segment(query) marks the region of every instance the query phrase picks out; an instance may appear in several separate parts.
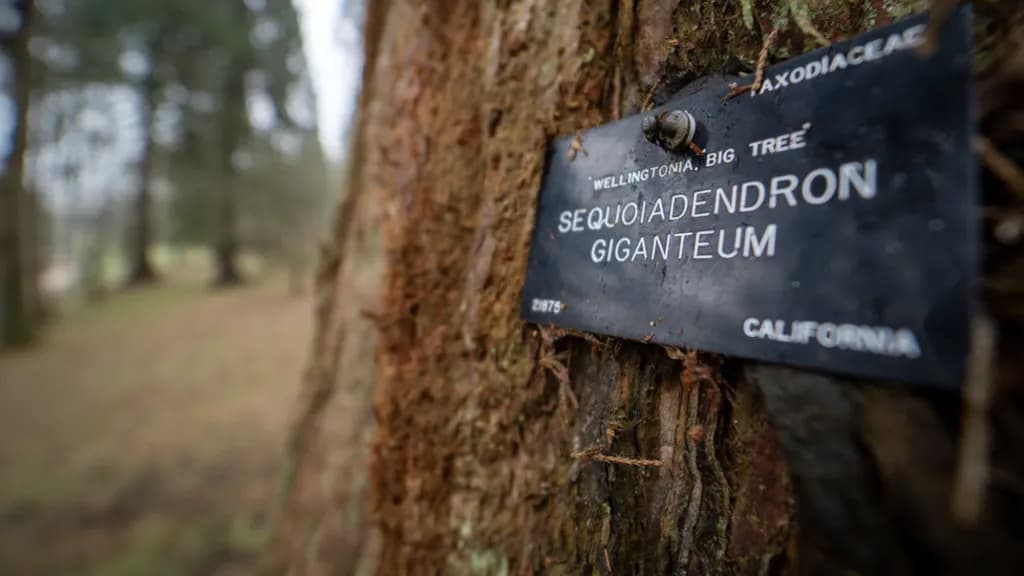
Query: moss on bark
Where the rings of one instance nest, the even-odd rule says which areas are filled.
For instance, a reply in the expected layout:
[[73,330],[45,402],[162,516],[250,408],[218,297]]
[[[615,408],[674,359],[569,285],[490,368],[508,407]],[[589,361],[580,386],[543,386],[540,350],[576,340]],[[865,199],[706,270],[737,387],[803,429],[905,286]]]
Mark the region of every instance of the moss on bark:
[[[765,37],[775,28],[782,30],[770,58],[783,59],[920,9],[921,1],[864,0],[680,1],[603,0],[453,2],[406,0],[372,6],[368,69],[356,150],[358,166],[321,285],[321,323],[309,384],[311,399],[346,388],[364,399],[372,389],[377,423],[371,466],[373,520],[380,532],[379,571],[386,574],[742,574],[954,571],[965,567],[984,550],[997,568],[1014,566],[1006,523],[993,519],[969,536],[945,513],[927,514],[948,492],[958,400],[763,369],[729,359],[522,326],[518,305],[547,141],[637,111],[650,93],[656,103],[704,74],[751,72]],[[329,573],[367,551],[367,539],[342,531],[324,540],[325,521],[308,522],[310,515],[336,516],[363,495],[345,474],[361,475],[367,460],[327,463],[317,459],[339,441],[323,433],[335,411],[307,411],[297,449],[299,464],[281,561],[300,573]],[[857,473],[826,486],[814,475],[815,451],[802,452],[801,434],[823,424],[790,402],[808,390],[846,416],[824,428],[838,447],[838,462]],[[1007,2],[988,2],[978,22],[983,38],[1004,45],[1020,9]],[[632,466],[594,460],[594,453],[662,462],[663,466]],[[893,405],[924,414],[910,427],[891,420]],[[303,499],[325,477],[333,496]],[[947,475],[932,483],[913,470],[918,467]],[[890,423],[906,434],[890,443],[883,432]],[[361,276],[354,271],[367,260],[384,266]],[[362,306],[371,308],[372,322],[354,319]],[[761,395],[761,384],[791,395]],[[359,370],[374,352],[376,369]]]

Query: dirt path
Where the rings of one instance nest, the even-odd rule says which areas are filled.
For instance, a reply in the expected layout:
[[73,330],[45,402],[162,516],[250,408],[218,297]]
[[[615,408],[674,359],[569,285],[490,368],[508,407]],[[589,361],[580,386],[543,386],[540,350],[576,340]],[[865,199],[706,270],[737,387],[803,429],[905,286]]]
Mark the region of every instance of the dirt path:
[[31,351],[0,355],[0,574],[188,574],[233,573],[248,565],[265,538],[272,502],[286,469],[283,449],[310,337],[312,314],[310,300],[288,296],[283,284],[269,284],[215,294],[199,287],[172,286],[118,295],[97,307],[73,313],[48,329],[45,341]]

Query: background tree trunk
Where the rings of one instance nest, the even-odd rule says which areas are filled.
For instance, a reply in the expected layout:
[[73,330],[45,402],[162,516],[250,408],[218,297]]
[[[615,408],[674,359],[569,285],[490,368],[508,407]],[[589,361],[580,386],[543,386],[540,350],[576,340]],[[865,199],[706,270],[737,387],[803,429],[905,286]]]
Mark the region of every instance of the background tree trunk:
[[40,282],[40,278],[47,264],[47,256],[46,251],[49,244],[48,232],[46,224],[46,212],[38,191],[25,185],[23,197],[24,204],[22,210],[27,214],[22,220],[22,238],[27,239],[22,244],[24,256],[25,282],[25,302],[30,320],[37,328],[47,320],[48,310]]
[[33,239],[24,237],[27,227],[24,220],[33,216],[32,206],[24,185],[24,164],[28,138],[28,109],[31,97],[31,57],[29,50],[34,3],[30,0],[20,0],[16,7],[21,21],[18,33],[2,43],[13,66],[13,99],[16,110],[13,120],[13,143],[0,186],[0,291],[0,344],[18,345],[28,343],[32,338],[35,320],[32,305],[35,281],[34,271],[29,260],[27,245]]
[[[319,324],[302,412],[292,441],[294,467],[274,561],[296,574],[356,573],[377,567],[382,574],[678,574],[1021,573],[1023,555],[1014,547],[1022,493],[1020,362],[1009,350],[1021,335],[1020,249],[989,247],[986,275],[1003,275],[984,295],[998,331],[994,409],[948,394],[838,378],[697,353],[525,326],[518,320],[518,304],[548,140],[639,111],[649,93],[657,104],[702,75],[752,71],[765,37],[777,26],[783,29],[771,58],[788,57],[914,12],[921,2],[830,1],[680,2],[673,0],[459,2],[397,0],[370,4],[366,35],[367,57],[351,180],[319,278]],[[977,19],[982,126],[998,147],[1019,155],[1024,139],[1004,119],[1021,112],[1024,58],[1017,2],[982,3]],[[993,472],[975,513],[953,516],[954,478],[973,461]],[[990,449],[956,454],[961,414],[996,430]],[[1022,202],[989,177],[985,202],[999,213],[1018,214]],[[371,394],[376,424],[371,460],[364,449]],[[594,460],[597,451],[634,460],[633,464]]]
[[[243,138],[246,122],[245,107],[241,106],[238,110],[227,110],[222,113],[220,163],[220,169],[224,179],[218,189],[219,201],[216,206],[216,238],[214,250],[216,265],[216,274],[215,285],[220,286],[231,286],[243,282],[237,264],[239,246],[238,237],[238,206],[237,189],[238,171],[235,165],[235,155]],[[228,66],[223,102],[225,106],[235,106],[235,102],[245,102],[245,78],[246,66],[235,56]]]
[[154,235],[152,216],[152,191],[151,184],[155,151],[153,134],[160,87],[156,70],[159,65],[159,41],[150,50],[150,68],[142,82],[142,113],[141,124],[143,131],[143,143],[140,162],[138,190],[136,194],[134,206],[134,219],[130,241],[131,270],[129,277],[129,284],[145,284],[155,281],[157,277],[155,269],[151,262],[150,253]]

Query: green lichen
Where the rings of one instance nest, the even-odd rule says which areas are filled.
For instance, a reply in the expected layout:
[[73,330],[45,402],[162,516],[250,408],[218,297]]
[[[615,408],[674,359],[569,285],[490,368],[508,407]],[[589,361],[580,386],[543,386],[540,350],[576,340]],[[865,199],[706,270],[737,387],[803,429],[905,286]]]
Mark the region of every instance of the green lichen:
[[470,553],[469,566],[471,574],[476,574],[490,576],[508,576],[509,572],[508,559],[498,554],[492,550],[486,550],[482,551],[473,551]]
[[876,27],[879,15],[871,0],[865,0],[864,2],[863,9],[865,14],[864,19],[864,25],[865,29],[872,29]]
[[811,12],[806,0],[788,0],[788,6],[793,20],[802,32],[823,46],[830,44],[829,40],[814,26],[810,12]]
[[882,5],[883,9],[894,19],[901,19],[927,10],[929,6],[928,0],[883,0]]
[[753,30],[753,19],[752,0],[742,0],[741,5],[742,12],[742,16],[744,24],[748,30]]

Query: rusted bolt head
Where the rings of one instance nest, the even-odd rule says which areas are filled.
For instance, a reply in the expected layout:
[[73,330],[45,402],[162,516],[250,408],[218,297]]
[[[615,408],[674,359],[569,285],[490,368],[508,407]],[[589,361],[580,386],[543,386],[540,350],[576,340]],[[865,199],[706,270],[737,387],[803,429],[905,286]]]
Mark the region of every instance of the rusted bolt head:
[[696,128],[696,120],[689,112],[682,110],[672,110],[659,117],[658,122],[662,139],[666,148],[675,151],[680,151],[686,148],[693,140]]
[[676,152],[684,152],[693,141],[696,129],[696,121],[692,114],[684,110],[669,110],[657,115],[647,115],[642,118],[641,128],[646,139],[668,150]]

